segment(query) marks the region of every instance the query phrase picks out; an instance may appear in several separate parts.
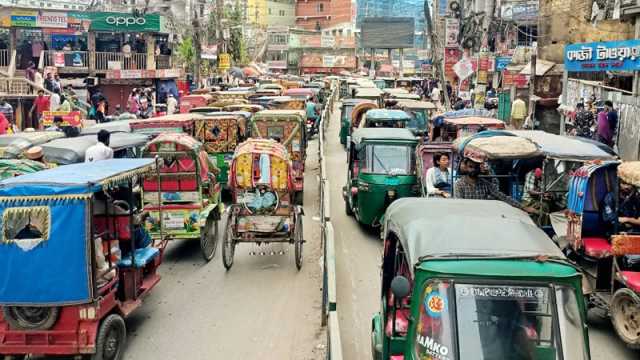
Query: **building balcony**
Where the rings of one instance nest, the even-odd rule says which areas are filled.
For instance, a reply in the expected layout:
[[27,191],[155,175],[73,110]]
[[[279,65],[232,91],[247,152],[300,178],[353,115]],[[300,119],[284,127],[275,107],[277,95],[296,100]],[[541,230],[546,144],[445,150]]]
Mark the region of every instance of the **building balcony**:
[[95,52],[95,71],[100,73],[109,70],[143,70],[147,69],[147,55],[143,53],[132,53],[128,54],[111,52]]
[[69,51],[49,50],[45,50],[41,57],[42,65],[46,67],[56,67],[59,73],[89,73],[89,53],[86,51]]

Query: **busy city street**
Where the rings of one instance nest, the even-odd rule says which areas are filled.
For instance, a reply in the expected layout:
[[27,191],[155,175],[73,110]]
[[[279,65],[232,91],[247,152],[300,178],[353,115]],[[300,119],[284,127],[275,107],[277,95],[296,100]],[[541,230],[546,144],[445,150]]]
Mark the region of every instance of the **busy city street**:
[[208,360],[212,359],[323,360],[640,360],[640,0],[0,0],[0,360]]

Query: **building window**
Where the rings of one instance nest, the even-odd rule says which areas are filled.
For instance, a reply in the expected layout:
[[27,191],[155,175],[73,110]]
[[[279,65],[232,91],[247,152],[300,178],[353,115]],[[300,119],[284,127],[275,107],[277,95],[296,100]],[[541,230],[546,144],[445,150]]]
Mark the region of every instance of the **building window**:
[[268,15],[271,15],[272,13],[272,9],[270,8],[268,8]]
[[203,17],[204,15],[204,11],[205,7],[204,4],[200,4],[200,17]]
[[324,10],[324,5],[323,3],[319,3],[317,6],[317,12],[322,13]]
[[283,17],[287,14],[286,13],[284,10],[280,10],[279,15]]

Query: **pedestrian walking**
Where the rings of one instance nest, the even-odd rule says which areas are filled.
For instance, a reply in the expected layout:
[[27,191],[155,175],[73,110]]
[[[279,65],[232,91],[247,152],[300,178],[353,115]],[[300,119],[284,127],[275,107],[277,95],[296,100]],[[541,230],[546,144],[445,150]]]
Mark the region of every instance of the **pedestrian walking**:
[[598,141],[611,147],[615,146],[614,145],[614,135],[616,131],[618,120],[618,116],[616,111],[614,110],[612,102],[607,100],[605,103],[604,110],[598,114],[597,139]]
[[580,137],[589,138],[591,139],[593,136],[592,128],[594,124],[594,116],[592,112],[585,109],[584,104],[578,103],[576,106],[576,111],[574,124],[575,128],[575,135]]
[[511,125],[516,129],[522,129],[525,119],[527,115],[527,109],[526,104],[522,98],[518,97],[512,104],[511,117]]
[[37,93],[38,94],[34,101],[29,113],[31,116],[31,123],[28,127],[36,128],[40,128],[40,122],[44,112],[50,110],[50,102],[49,98],[45,96],[44,90],[40,89]]

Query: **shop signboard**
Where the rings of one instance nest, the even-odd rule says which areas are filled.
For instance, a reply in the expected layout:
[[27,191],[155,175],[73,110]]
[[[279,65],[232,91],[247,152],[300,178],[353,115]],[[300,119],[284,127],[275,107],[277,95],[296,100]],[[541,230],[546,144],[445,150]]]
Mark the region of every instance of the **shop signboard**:
[[36,22],[37,24],[37,11],[27,10],[11,10],[11,26],[16,27],[37,27]]
[[445,47],[458,47],[458,42],[460,23],[458,19],[452,18],[446,18],[445,21],[446,38],[446,42]]
[[640,39],[633,40],[576,44],[566,45],[564,53],[564,59],[565,69],[570,72],[594,72],[617,71],[640,71]]
[[273,69],[287,69],[287,62],[284,60],[276,60],[272,61],[269,61],[267,62],[268,68]]
[[159,14],[147,14],[143,16],[135,16],[130,13],[98,12],[70,12],[69,16],[77,20],[89,20],[91,23],[90,30],[95,31],[124,32],[161,32],[161,18]]
[[496,71],[501,71],[505,70],[512,60],[512,58],[508,56],[499,56],[501,57],[496,57],[495,62],[495,67]]
[[68,20],[67,13],[63,12],[39,11],[37,15],[36,26],[42,28],[59,28],[66,29],[68,25]]
[[82,127],[82,117],[80,112],[78,111],[64,112],[66,111],[44,111],[42,118],[42,125],[46,127],[53,125],[53,121],[54,117],[58,116],[62,117],[63,121],[63,126],[67,126]]
[[57,67],[65,67],[65,56],[64,52],[55,52],[54,55],[54,66]]
[[330,35],[321,35],[321,47],[324,48],[332,48],[334,47],[336,43],[336,39],[334,36]]
[[231,66],[231,59],[230,54],[226,53],[222,53],[219,55],[218,62],[218,69],[222,70],[226,70],[230,68]]
[[335,56],[331,55],[326,55],[324,56],[323,57],[323,67],[334,67],[335,61]]

